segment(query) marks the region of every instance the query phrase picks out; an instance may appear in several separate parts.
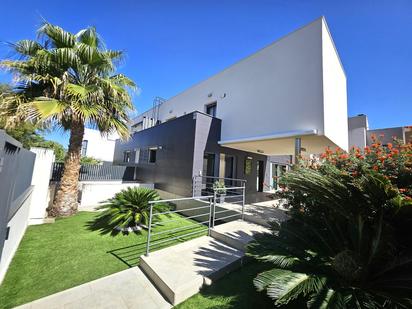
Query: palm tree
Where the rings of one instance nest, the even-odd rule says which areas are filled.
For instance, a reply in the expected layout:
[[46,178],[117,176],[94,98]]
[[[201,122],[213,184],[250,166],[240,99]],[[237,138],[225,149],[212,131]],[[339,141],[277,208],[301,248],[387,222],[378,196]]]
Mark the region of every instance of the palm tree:
[[69,145],[63,175],[55,197],[54,204],[49,214],[53,216],[65,216],[73,214],[77,209],[78,180],[80,165],[80,154],[85,125],[96,128],[104,134],[115,131],[123,138],[127,138],[129,134],[127,123],[128,119],[128,112],[134,108],[128,90],[136,87],[133,81],[121,74],[115,74],[117,64],[122,58],[123,52],[108,50],[105,46],[94,28],[90,27],[73,34],[49,23],[45,22],[38,30],[38,40],[23,40],[10,45],[19,58],[1,60],[0,66],[14,74],[17,83],[13,93],[3,98],[0,105],[0,114],[7,117],[9,126],[15,125],[22,121],[29,121],[46,127],[61,128],[70,131]]
[[[119,192],[113,197],[104,202],[99,208],[102,210],[96,218],[91,222],[88,223],[91,230],[100,230],[102,234],[107,234],[109,233],[114,236],[120,233],[127,234],[130,232],[140,233],[143,228],[147,228],[149,224],[150,209],[151,205],[148,203],[151,201],[159,200],[160,197],[156,190],[142,187],[129,187]],[[157,203],[152,206],[153,213],[162,212],[168,210],[170,208],[167,204]]]
[[[260,273],[253,282],[259,291],[266,290],[269,297],[273,298],[278,306],[290,303],[297,299],[307,301],[307,308],[412,308],[412,259],[411,252],[400,244],[396,236],[397,227],[392,221],[406,220],[404,210],[410,209],[410,203],[402,198],[386,177],[373,172],[353,179],[348,175],[331,170],[325,175],[316,170],[302,169],[288,173],[285,177],[290,192],[299,192],[305,199],[299,201],[301,210],[291,210],[291,219],[278,225],[272,225],[273,233],[259,236],[248,246],[248,254],[259,260],[273,264],[273,269]],[[317,210],[310,214],[305,207]]]

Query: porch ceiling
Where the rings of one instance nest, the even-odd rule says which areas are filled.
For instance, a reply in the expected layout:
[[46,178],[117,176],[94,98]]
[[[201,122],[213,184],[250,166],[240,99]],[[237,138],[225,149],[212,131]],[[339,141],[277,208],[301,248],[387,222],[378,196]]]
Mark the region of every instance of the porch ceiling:
[[295,138],[301,137],[302,155],[317,154],[321,153],[328,147],[334,148],[338,146],[323,135],[317,135],[317,130],[309,130],[307,131],[293,132],[276,134],[264,136],[250,137],[242,139],[225,140],[219,141],[220,146],[256,153],[267,155],[293,155],[295,151]]

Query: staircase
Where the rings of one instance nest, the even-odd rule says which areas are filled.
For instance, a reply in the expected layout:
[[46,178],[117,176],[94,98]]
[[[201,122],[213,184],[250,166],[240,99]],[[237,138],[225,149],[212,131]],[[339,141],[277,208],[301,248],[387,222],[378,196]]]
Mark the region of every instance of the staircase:
[[270,231],[264,226],[241,220],[237,220],[231,222],[222,224],[215,227],[210,231],[210,236],[204,236],[170,247],[151,253],[150,255],[141,257],[140,267],[146,275],[165,298],[169,302],[173,305],[179,304],[199,291],[204,285],[209,285],[215,280],[236,268],[242,264],[245,254],[245,245],[253,240],[254,236],[259,233],[267,233]]

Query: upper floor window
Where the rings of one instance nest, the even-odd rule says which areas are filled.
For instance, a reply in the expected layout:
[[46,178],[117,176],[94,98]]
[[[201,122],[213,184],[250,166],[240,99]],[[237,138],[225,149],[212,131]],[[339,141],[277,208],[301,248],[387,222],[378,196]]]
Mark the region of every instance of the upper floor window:
[[87,154],[87,152],[88,140],[84,140],[82,141],[81,156],[86,156]]
[[216,116],[217,103],[215,101],[214,103],[207,105],[206,106],[206,113],[211,116],[213,117],[217,117]]
[[136,132],[141,131],[143,128],[143,121],[141,121],[133,125],[132,126],[132,130]]

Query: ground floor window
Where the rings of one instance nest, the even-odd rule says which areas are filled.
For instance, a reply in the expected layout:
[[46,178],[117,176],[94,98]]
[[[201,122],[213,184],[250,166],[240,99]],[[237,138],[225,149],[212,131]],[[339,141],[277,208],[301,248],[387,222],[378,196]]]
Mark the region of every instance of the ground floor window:
[[203,165],[203,176],[214,176],[215,174],[215,154],[211,153],[206,153],[204,154]]
[[149,163],[155,163],[157,158],[157,149],[153,148],[151,149],[149,149]]
[[275,163],[271,163],[272,187],[273,190],[278,190],[279,188],[279,179],[287,170],[287,166],[282,164]]
[[123,162],[127,163],[130,162],[131,154],[131,152],[129,151],[124,151],[123,156]]

